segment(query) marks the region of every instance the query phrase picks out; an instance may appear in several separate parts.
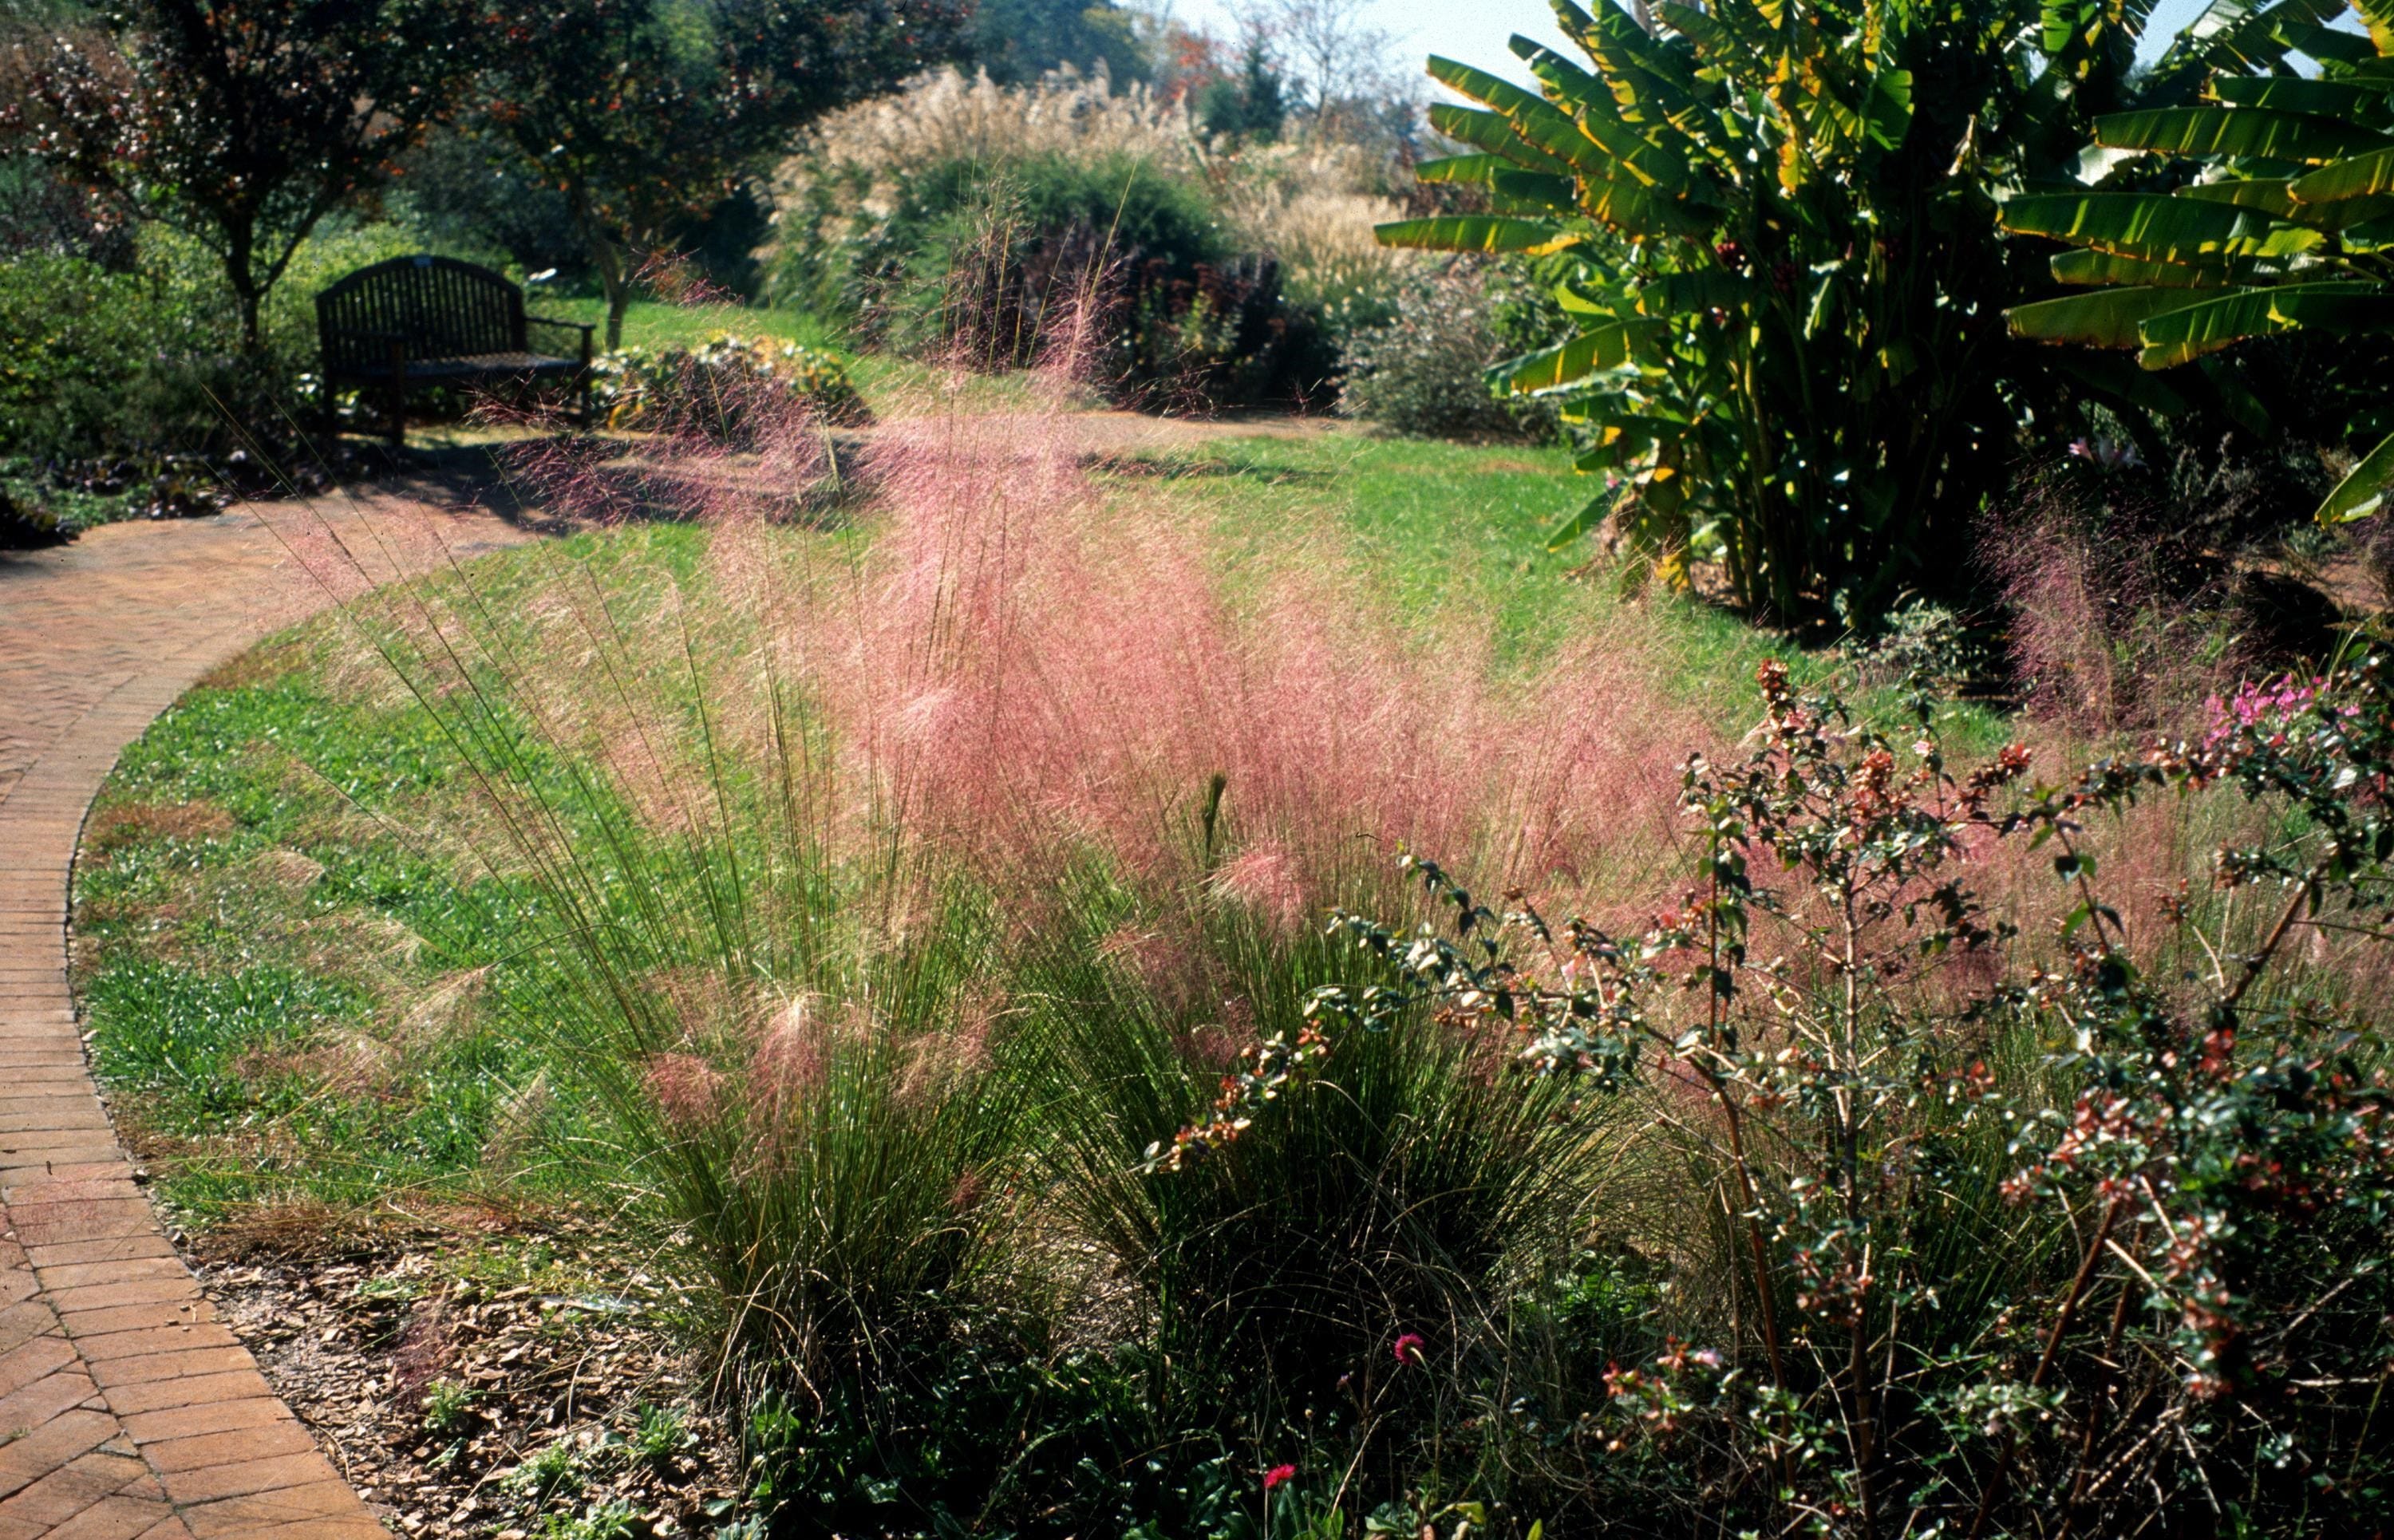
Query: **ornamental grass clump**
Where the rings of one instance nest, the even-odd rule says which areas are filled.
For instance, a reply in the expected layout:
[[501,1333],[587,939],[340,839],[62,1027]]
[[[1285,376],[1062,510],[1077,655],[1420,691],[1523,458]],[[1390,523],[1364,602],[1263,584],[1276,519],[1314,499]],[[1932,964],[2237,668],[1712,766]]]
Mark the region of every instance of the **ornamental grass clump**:
[[[889,1489],[923,1524],[1006,1498],[1124,1528],[1185,1499],[1153,1494],[1135,1452],[1170,1446],[1202,1465],[1259,1449],[1305,1411],[1375,1490],[1401,1485],[1408,1450],[1501,1400],[1520,1331],[1512,1296],[1566,1265],[1620,1125],[1585,1098],[1507,1075],[1489,1034],[1425,1013],[1303,1094],[1307,1114],[1260,1131],[1236,1159],[1175,1170],[1152,1157],[1207,1104],[1250,1033],[1296,1030],[1311,992],[1352,979],[1352,961],[1319,933],[1330,907],[1392,898],[1387,861],[1408,844],[1460,849],[1545,891],[1582,893],[1652,862],[1664,837],[1670,747],[1694,722],[1653,704],[1637,649],[1589,647],[1524,676],[1456,627],[1426,640],[1398,630],[1338,572],[1229,552],[1203,526],[1127,525],[1063,425],[1037,411],[892,421],[862,452],[856,528],[823,533],[783,520],[791,496],[825,473],[811,418],[763,411],[752,453],[687,428],[653,441],[694,527],[654,543],[571,542],[352,603],[348,613],[469,767],[478,793],[467,844],[523,919],[521,942],[486,985],[489,1008],[543,1046],[554,1168],[610,1202],[689,1290],[722,1380],[773,1424],[783,1497],[845,1527]],[[544,502],[615,517],[614,487],[569,443],[526,462]],[[1080,1430],[1025,1455],[998,1436],[1062,1396]],[[1511,728],[1547,702],[1569,703],[1569,731],[1525,736]],[[927,1417],[951,1429],[935,1450],[898,1432]],[[1087,1361],[1067,1392],[1044,1365]],[[1232,1476],[1206,1503],[1247,1501]]]

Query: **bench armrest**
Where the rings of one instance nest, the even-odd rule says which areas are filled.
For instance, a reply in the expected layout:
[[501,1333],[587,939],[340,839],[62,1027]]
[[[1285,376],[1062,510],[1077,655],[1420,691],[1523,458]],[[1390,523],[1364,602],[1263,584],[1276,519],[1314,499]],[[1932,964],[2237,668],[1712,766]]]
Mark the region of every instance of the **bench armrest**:
[[524,318],[528,323],[578,330],[585,334],[595,333],[596,324],[538,315],[527,314]]

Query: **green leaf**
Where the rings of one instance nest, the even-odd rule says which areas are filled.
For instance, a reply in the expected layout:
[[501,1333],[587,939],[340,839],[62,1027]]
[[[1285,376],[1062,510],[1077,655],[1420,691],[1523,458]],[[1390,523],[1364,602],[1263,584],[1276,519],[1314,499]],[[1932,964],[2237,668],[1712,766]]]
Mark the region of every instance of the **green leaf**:
[[2084,248],[2056,254],[2048,262],[2054,280],[2066,284],[2138,284],[2186,288],[2224,287],[2232,278],[2235,267],[2226,262],[2183,264],[2122,257]]
[[1529,205],[1523,211],[1546,210],[1567,216],[1578,211],[1579,183],[1571,178],[1503,166],[1492,172],[1486,184],[1492,192],[1519,205]]
[[1490,173],[1499,169],[1521,169],[1516,163],[1493,152],[1440,157],[1418,162],[1414,168],[1418,181],[1433,184],[1487,185]]
[[2102,147],[2186,155],[2256,158],[2322,165],[2372,151],[2394,147],[2394,140],[2350,124],[2304,114],[2255,108],[2186,107],[2108,114],[2093,120],[2095,141]]
[[1427,115],[1430,125],[1439,132],[1476,149],[1501,156],[1526,169],[1556,173],[1566,169],[1568,165],[1530,146],[1515,132],[1510,119],[1499,113],[1439,102],[1430,106]]
[[1913,118],[1913,76],[1909,71],[1882,69],[1874,76],[1871,93],[1865,110],[1867,137],[1885,150],[1900,148]]
[[2387,487],[2394,481],[2394,436],[2389,436],[2368,453],[2330,494],[2315,513],[2315,520],[2322,524],[2351,522],[2382,511]]
[[2290,195],[2299,204],[2329,203],[2394,191],[2394,149],[2385,149],[2342,161],[2295,179],[2289,187]]
[[2313,283],[2233,290],[2159,313],[2145,322],[2140,330],[2147,350],[2138,362],[2147,368],[2169,367],[2252,336],[2271,335],[2302,326],[2301,315],[2308,305],[2315,314],[2336,303],[2383,296],[2382,286],[2364,281],[2333,280]]
[[1560,551],[1585,534],[1599,527],[1609,513],[1611,494],[1592,499],[1576,512],[1567,516],[1550,530],[1546,538],[1545,548],[1551,553]]
[[1745,275],[1715,269],[1667,275],[1646,283],[1638,291],[1637,309],[1639,314],[1652,316],[1696,313],[1715,309],[1740,309],[1756,295],[1756,281]]
[[1605,322],[1592,327],[1558,347],[1542,349],[1498,365],[1489,371],[1490,388],[1499,394],[1524,394],[1568,386],[1592,374],[1621,366],[1645,352],[1651,343],[1664,328],[1664,322],[1645,318]]
[[2003,228],[2017,233],[2046,236],[2120,256],[2177,262],[2261,254],[2269,244],[2267,221],[2230,204],[2138,192],[2019,194],[2001,204],[1998,217]]
[[2343,118],[2356,117],[2367,107],[2385,107],[2387,94],[2384,89],[2348,83],[2275,75],[2264,76],[2220,75],[2209,83],[2208,90],[2217,99],[2232,104]]
[[2334,282],[2282,286],[2271,291],[2270,320],[2285,326],[2350,335],[2394,330],[2394,289],[2370,281],[2355,281],[2348,283]]
[[2133,348],[2146,345],[2139,329],[2151,316],[2190,304],[2190,292],[2184,287],[2150,286],[2111,288],[2016,307],[2005,311],[2012,334],[2039,342],[2072,343],[2108,348]]
[[2266,438],[2274,431],[2274,425],[2266,405],[2244,384],[2226,360],[2214,356],[2196,360],[2196,365],[2212,387],[2231,421],[2257,438]]
[[1467,216],[1429,217],[1388,222],[1375,226],[1375,234],[1382,244],[1396,247],[1489,254],[1514,252],[1542,255],[1578,244],[1582,238],[1549,222],[1503,217]]
[[[2356,64],[2374,59],[2378,55],[2368,39],[2326,25],[2293,25],[2282,29],[2289,46],[2323,62]],[[2334,10],[2340,11],[2344,8],[2339,4]]]
[[2292,219],[2297,217],[2296,208],[2287,190],[2291,183],[2288,178],[2249,178],[2198,183],[2177,190],[2175,197],[2219,203],[2240,207],[2257,209],[2274,218]]

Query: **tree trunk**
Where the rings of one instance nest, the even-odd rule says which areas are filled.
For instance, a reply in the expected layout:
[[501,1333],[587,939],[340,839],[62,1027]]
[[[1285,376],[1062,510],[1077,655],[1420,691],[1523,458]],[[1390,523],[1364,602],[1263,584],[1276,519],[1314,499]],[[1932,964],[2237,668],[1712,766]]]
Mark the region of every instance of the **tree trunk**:
[[607,350],[613,351],[621,348],[623,324],[629,299],[628,284],[624,267],[624,247],[610,235],[591,206],[586,191],[577,185],[568,191],[570,207],[599,274],[607,308],[605,332]]

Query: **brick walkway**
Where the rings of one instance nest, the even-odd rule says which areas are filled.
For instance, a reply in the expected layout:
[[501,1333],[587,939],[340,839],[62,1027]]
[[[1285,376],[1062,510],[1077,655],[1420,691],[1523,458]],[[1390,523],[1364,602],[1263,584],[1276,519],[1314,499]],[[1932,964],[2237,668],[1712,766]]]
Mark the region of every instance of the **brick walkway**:
[[124,746],[204,672],[260,636],[373,583],[526,536],[487,513],[436,513],[396,494],[321,508],[257,507],[199,522],[105,527],[59,550],[0,558],[0,1540],[365,1540],[387,1533],[273,1392],[177,1255],[135,1178],[88,1073],[66,979],[69,872],[86,809]]

